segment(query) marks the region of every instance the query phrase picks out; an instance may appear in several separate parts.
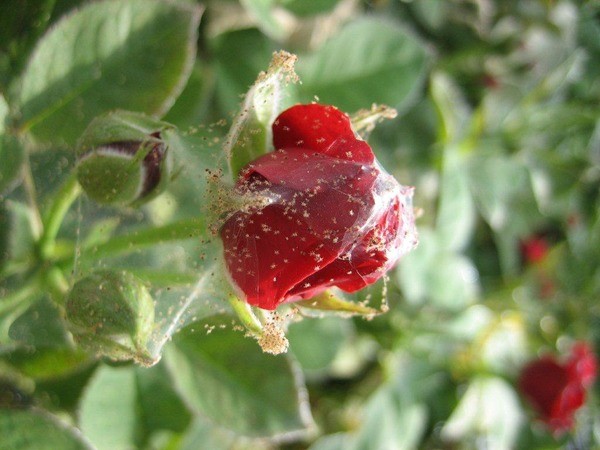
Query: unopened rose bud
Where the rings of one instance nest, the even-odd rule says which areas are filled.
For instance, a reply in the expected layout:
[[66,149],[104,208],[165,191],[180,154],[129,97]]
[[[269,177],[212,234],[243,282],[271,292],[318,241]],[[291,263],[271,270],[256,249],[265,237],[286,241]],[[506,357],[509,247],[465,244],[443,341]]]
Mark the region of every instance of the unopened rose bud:
[[147,365],[154,362],[146,349],[154,324],[154,303],[147,289],[140,279],[127,272],[103,270],[91,274],[77,281],[66,299],[66,309],[67,321],[75,339],[79,344],[91,350],[114,359],[134,359]]
[[77,151],[78,156],[77,173],[79,182],[89,197],[99,203],[128,205],[148,201],[163,191],[170,176],[171,168],[171,158],[168,147],[161,134],[172,126],[137,113],[118,111],[99,117],[92,121],[78,142]]

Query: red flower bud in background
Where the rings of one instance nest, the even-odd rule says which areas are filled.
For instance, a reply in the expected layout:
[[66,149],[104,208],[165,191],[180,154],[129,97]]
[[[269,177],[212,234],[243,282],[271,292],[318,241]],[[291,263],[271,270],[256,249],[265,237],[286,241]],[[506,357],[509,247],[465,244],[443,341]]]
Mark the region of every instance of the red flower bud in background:
[[519,243],[519,246],[522,262],[526,268],[533,269],[540,298],[545,299],[551,298],[556,293],[556,286],[555,279],[550,268],[547,263],[548,256],[552,245],[553,240],[550,234],[546,232],[532,235]]
[[546,423],[554,433],[560,434],[572,428],[574,421],[574,413],[585,403],[586,395],[586,389],[592,385],[595,379],[597,371],[597,359],[587,343],[578,343],[573,346],[570,357],[565,363],[561,363],[552,356],[546,356],[529,363],[523,368],[518,383],[519,389],[524,397],[528,400],[538,413],[542,421]]
[[261,156],[242,170],[236,188],[240,195],[262,199],[263,203],[235,212],[222,226],[220,233],[223,242],[226,267],[233,283],[247,302],[265,309],[274,309],[281,303],[310,298],[334,286],[351,293],[373,283],[383,276],[401,256],[413,248],[417,242],[411,199],[412,188],[403,187],[381,168],[368,144],[355,136],[348,116],[331,106],[309,104],[295,106],[281,113],[272,125],[274,152]]
[[533,236],[521,242],[520,247],[521,254],[525,263],[530,264],[536,264],[541,263],[545,259],[547,255],[549,250],[549,246],[547,241],[544,237],[538,236]]

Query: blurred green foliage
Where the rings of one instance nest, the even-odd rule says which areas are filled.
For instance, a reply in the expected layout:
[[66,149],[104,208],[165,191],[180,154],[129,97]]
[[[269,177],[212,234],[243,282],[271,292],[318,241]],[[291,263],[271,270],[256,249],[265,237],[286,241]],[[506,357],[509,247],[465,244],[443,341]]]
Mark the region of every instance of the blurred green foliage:
[[[545,353],[565,353],[575,340],[587,340],[600,349],[600,5],[597,0],[370,0],[220,0],[163,2],[154,0],[54,1],[3,0],[0,23],[0,449],[307,449],[588,449],[600,447],[599,385],[595,385],[570,434],[553,437],[518,393],[514,383],[524,362]],[[334,105],[351,114],[379,102],[398,109],[398,118],[378,125],[368,138],[381,163],[403,184],[414,186],[421,244],[390,273],[386,288],[390,311],[371,320],[323,314],[288,323],[289,354],[268,356],[234,324],[215,273],[214,259],[220,251],[207,225],[206,199],[215,193],[206,182],[206,169],[226,168],[222,150],[229,125],[245,93],[279,48],[298,54],[297,71],[303,83],[289,86],[280,106],[316,100]],[[138,210],[100,207],[83,198],[68,206],[56,235],[48,231],[60,207],[60,187],[68,180],[75,161],[72,145],[93,117],[118,107],[161,117],[182,132],[170,138],[178,168],[167,192]],[[76,347],[64,319],[64,296],[74,282],[95,269],[126,269],[148,284],[156,303],[155,357],[164,349],[164,359],[151,369],[99,358]],[[534,237],[547,243],[543,258],[532,261],[523,250],[523,243]],[[355,301],[382,295],[381,283],[355,295]]]

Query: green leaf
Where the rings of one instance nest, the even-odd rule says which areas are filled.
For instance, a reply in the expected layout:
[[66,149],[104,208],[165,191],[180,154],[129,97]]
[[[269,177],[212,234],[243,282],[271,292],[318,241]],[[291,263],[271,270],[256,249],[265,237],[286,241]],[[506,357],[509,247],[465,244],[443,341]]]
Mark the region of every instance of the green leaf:
[[12,229],[11,228],[11,219],[4,199],[0,199],[0,273],[3,268],[5,263],[9,260],[10,256],[10,242]]
[[9,332],[11,339],[23,345],[27,345],[36,348],[63,348],[69,346],[71,341],[68,335],[62,319],[61,313],[55,304],[45,297],[44,299],[35,303],[11,325]]
[[466,169],[467,179],[481,213],[492,229],[498,232],[508,232],[512,234],[523,235],[528,233],[531,229],[531,224],[539,220],[539,213],[534,195],[531,176],[526,166],[517,159],[498,155],[482,155],[471,158]]
[[309,1],[301,0],[279,0],[282,6],[296,15],[302,17],[325,13],[333,9],[340,0],[313,0]]
[[471,112],[461,92],[452,79],[440,72],[437,72],[432,75],[430,89],[432,101],[437,111],[440,125],[439,130],[439,140],[446,145],[459,142],[465,135],[467,126],[471,117]]
[[344,343],[347,342],[353,333],[352,323],[346,319],[335,317],[324,317],[320,318],[306,318],[301,321],[291,324],[288,330],[287,337],[290,343],[290,349],[305,371],[321,371],[327,369],[331,364]]
[[274,7],[277,0],[240,0],[241,3],[248,12],[258,23],[259,28],[267,35],[273,39],[280,40],[286,36],[287,32],[285,28],[274,12]]
[[85,440],[78,430],[64,423],[57,418],[43,411],[35,409],[30,410],[0,409],[0,432],[1,440],[0,447],[7,450],[93,450],[93,446]]
[[[3,8],[0,18],[0,59],[4,60],[0,64],[0,80],[1,90],[5,92],[6,86],[16,78],[20,73],[32,48],[38,40],[40,35],[44,32],[53,18],[52,13],[55,6],[56,0],[4,0],[2,4]],[[64,1],[60,3],[70,3]]]
[[519,429],[523,418],[522,412],[517,395],[511,386],[501,378],[479,376],[472,380],[456,408],[442,430],[442,436],[445,441],[465,443],[469,441],[485,448],[514,448]]
[[370,400],[365,412],[366,418],[355,443],[350,448],[354,450],[369,450],[375,448],[405,450],[417,449],[427,422],[427,411],[424,404],[414,402],[403,397],[401,392],[389,386],[384,386]]
[[21,114],[21,128],[30,131],[41,141],[72,144],[93,117],[110,110],[120,108],[160,115],[166,112],[182,89],[189,75],[195,53],[196,32],[202,8],[176,3],[152,0],[110,0],[90,3],[76,12],[65,17],[40,40],[25,71],[17,101]]
[[424,21],[427,26],[434,29],[437,29],[449,23],[447,10],[450,9],[444,0],[422,0],[409,4],[409,7],[414,7],[415,11],[414,11],[420,20]]
[[464,250],[471,240],[476,221],[476,215],[475,206],[469,186],[468,179],[465,175],[467,168],[465,155],[461,154],[460,147],[453,145],[448,145],[444,151],[443,167],[441,176],[439,204],[436,219],[436,232],[438,236],[438,243],[451,251],[459,252]]
[[[213,40],[211,49],[215,59],[215,69],[216,99],[222,115],[230,115],[236,111],[240,105],[241,98],[255,80],[258,73],[267,67],[273,53],[276,49],[271,41],[257,29],[251,28],[224,33]],[[243,55],[242,59],[238,55]]]
[[69,348],[45,348],[37,347],[33,353],[30,349],[18,349],[8,354],[6,357],[7,362],[25,376],[41,381],[54,379],[68,375],[85,367],[90,365],[91,360],[88,354],[80,350]]
[[440,237],[430,229],[422,228],[419,231],[419,246],[401,260],[398,272],[398,282],[407,300],[414,305],[421,305],[427,302],[446,310],[455,311],[463,309],[476,299],[479,287],[477,270],[469,259],[456,253],[447,250],[440,242]]
[[219,425],[240,434],[250,436],[275,436],[287,433],[304,431],[311,422],[303,392],[304,388],[298,374],[285,357],[268,355],[262,352],[253,339],[245,337],[241,331],[231,330],[231,316],[221,316],[213,320],[196,323],[187,327],[173,338],[173,344],[166,348],[164,357],[174,382],[175,389],[195,413],[207,417]]
[[353,450],[385,449],[406,450],[421,448],[420,443],[425,432],[429,413],[426,402],[438,392],[442,378],[428,362],[416,360],[404,355],[400,355],[394,361],[392,375],[388,381],[378,388],[365,405],[364,416],[361,427],[352,445],[346,448]]
[[4,351],[22,345],[27,345],[31,343],[27,342],[16,342],[13,327],[15,323],[21,316],[26,315],[27,310],[43,295],[41,288],[41,280],[35,277],[24,282],[20,276],[10,277],[12,269],[8,264],[5,270],[9,273],[4,273],[5,278],[0,283],[0,349],[5,345]]
[[180,447],[177,450],[196,450],[199,448],[204,448],[214,450],[229,450],[233,448],[242,450],[244,448],[239,445],[240,438],[225,429],[217,427],[204,418],[198,416],[182,438]]
[[135,371],[137,384],[137,388],[139,399],[139,411],[141,415],[146,434],[159,430],[170,430],[183,433],[190,423],[191,419],[191,415],[173,388],[169,375],[164,364],[158,364],[149,368],[144,368],[136,367]]
[[[528,235],[543,218],[539,210],[533,190],[532,177],[526,166],[516,158],[499,155],[482,154],[471,158],[466,169],[465,177],[469,185],[478,209],[483,217],[495,233],[496,244],[498,248],[502,268],[505,274],[516,274],[520,267],[520,257],[517,243],[518,239]],[[557,176],[552,180],[559,180]]]
[[210,107],[211,94],[215,83],[215,77],[209,69],[205,69],[203,64],[197,60],[194,66],[187,83],[181,94],[164,118],[166,122],[171,123],[184,130],[189,127],[196,127],[202,123],[208,112]]
[[336,434],[323,436],[323,437],[319,439],[313,444],[309,448],[309,450],[342,450],[349,449],[352,441],[352,435],[348,433],[338,433]]
[[23,203],[11,200],[7,200],[3,202],[5,209],[4,225],[8,227],[6,239],[6,248],[7,256],[14,261],[29,261],[33,259],[34,245],[40,234],[40,227],[33,210]]
[[358,430],[350,433],[342,433],[326,437],[316,442],[309,450],[361,450],[382,449],[409,450],[422,448],[421,443],[427,426],[429,414],[427,404],[433,399],[438,400],[443,378],[429,363],[402,354],[395,356],[392,360],[390,377],[370,397],[364,407]]
[[112,236],[119,225],[120,221],[117,217],[109,217],[111,218],[101,219],[94,222],[91,227],[82,243],[81,247],[93,247],[107,242]]
[[400,109],[408,104],[416,95],[426,72],[428,56],[424,46],[403,28],[389,21],[372,18],[366,18],[352,22],[314,53],[301,57],[298,64],[298,72],[303,82],[302,89],[308,98],[318,97],[321,102],[333,104],[345,111],[352,111],[368,107],[373,103],[385,104]]
[[0,161],[3,161],[0,165],[0,195],[12,187],[21,174],[21,168],[23,164],[25,155],[23,147],[15,137],[9,134],[5,128],[5,123],[7,120],[9,109],[4,97],[0,94]]
[[133,367],[125,367],[117,368],[102,366],[94,375],[80,401],[79,425],[82,431],[99,450],[107,450],[135,448],[135,435],[137,423],[136,409],[137,405],[135,371]]

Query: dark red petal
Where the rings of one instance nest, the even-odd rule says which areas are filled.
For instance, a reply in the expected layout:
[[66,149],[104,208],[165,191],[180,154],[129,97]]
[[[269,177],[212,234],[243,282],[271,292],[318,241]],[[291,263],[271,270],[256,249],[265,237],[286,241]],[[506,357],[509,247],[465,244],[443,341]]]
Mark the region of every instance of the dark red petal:
[[276,149],[287,148],[305,148],[322,152],[338,139],[345,138],[349,140],[355,139],[348,116],[333,106],[316,104],[301,104],[289,108],[281,113],[275,120],[272,126],[273,136],[273,142]]
[[[313,285],[307,278],[332,262],[352,241],[357,240],[371,214],[373,206],[372,186],[377,177],[371,168],[313,153],[308,154],[302,150],[290,149],[277,152],[276,158],[269,155],[260,158],[245,172],[238,186],[241,191],[260,195],[273,201],[269,206],[249,212],[238,212],[225,223],[221,230],[226,265],[233,282],[242,292],[247,302],[265,309],[275,309],[281,302],[290,300],[294,288],[310,290],[316,293],[326,287]],[[284,172],[280,166],[285,167],[289,176],[284,178]]]
[[252,305],[271,310],[276,308],[292,288],[313,272],[318,259],[323,264],[327,264],[338,255],[336,249],[323,246],[320,239],[295,217],[285,213],[280,205],[271,205],[253,214],[237,213],[226,222],[220,232],[225,251],[225,261],[230,275],[234,283],[243,293],[246,301]]
[[552,418],[556,418],[556,406],[560,401],[563,390],[569,385],[569,374],[565,367],[561,366],[553,357],[545,357],[527,365],[521,373],[518,385],[521,392],[530,402],[540,414],[542,420],[549,422]]
[[364,164],[371,164],[375,161],[375,156],[370,146],[364,141],[358,139],[350,140],[343,138],[333,142],[323,153],[341,159],[345,159]]
[[[388,207],[377,221],[375,226],[365,233],[359,242],[354,242],[348,247],[331,263],[305,280],[312,286],[318,285],[330,287],[335,286],[347,292],[354,292],[375,282],[389,270],[401,254],[399,248],[401,240],[397,238],[402,224],[400,201],[395,196]],[[307,299],[310,292],[297,285],[291,293]]]
[[252,177],[259,175],[261,180],[259,190],[268,191],[275,201],[284,207],[286,212],[300,218],[309,228],[322,235],[324,240],[337,237],[347,241],[356,237],[360,227],[366,223],[373,206],[373,186],[380,172],[370,167],[344,160],[329,157],[325,155],[298,149],[284,149],[264,156],[258,159],[245,170],[240,186],[249,184]]
[[352,179],[361,171],[368,170],[363,165],[352,161],[343,160],[310,150],[295,148],[285,148],[262,156],[243,169],[242,178],[237,184],[242,184],[255,173],[262,175],[265,179],[274,184],[279,184],[291,189],[302,190],[317,188],[324,183],[329,183],[335,179],[338,184],[343,181]]
[[284,111],[277,117],[272,126],[274,147],[278,149],[291,148],[300,148],[317,151],[338,158],[368,164],[374,161],[373,152],[366,142],[356,139],[348,116],[332,106],[316,104],[295,105]]
[[546,419],[551,429],[557,433],[561,433],[572,428],[574,421],[574,413],[585,403],[585,391],[583,387],[576,383],[569,383],[562,391],[560,395],[556,400],[553,406],[550,416]]

